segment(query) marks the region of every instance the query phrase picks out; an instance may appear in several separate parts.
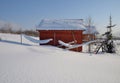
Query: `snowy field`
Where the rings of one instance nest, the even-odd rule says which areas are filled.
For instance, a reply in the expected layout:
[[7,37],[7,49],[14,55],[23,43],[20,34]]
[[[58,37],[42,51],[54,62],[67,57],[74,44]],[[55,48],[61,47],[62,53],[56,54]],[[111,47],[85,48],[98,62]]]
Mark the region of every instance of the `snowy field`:
[[0,42],[0,83],[120,83],[120,56],[117,54],[110,54],[106,53],[102,54],[96,54],[81,53],[64,50],[56,47],[50,46],[40,46],[31,42],[30,42],[24,38],[23,39],[23,45],[21,45],[20,40],[20,35],[4,34],[0,34],[0,38],[2,39]]

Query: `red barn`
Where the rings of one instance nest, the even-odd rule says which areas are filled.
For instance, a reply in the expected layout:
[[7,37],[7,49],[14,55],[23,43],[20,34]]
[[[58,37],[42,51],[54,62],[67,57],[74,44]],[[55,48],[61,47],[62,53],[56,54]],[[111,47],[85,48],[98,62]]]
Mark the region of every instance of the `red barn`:
[[[37,31],[39,32],[39,36],[40,40],[48,39],[52,38],[53,40],[46,44],[56,46],[60,46],[59,42],[58,41],[60,40],[66,43],[74,41],[77,41],[74,43],[79,44],[83,43],[83,32],[85,29],[84,25],[83,24],[83,20],[81,19],[66,19],[56,20],[44,19],[44,21],[43,19],[37,27]],[[82,47],[77,48],[71,50],[78,51],[82,51]]]

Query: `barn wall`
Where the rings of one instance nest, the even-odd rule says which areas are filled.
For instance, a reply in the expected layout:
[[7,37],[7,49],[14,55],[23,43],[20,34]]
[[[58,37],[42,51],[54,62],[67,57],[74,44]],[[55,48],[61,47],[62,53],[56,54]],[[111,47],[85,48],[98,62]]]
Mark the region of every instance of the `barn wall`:
[[[52,45],[57,46],[59,45],[58,40],[61,40],[67,43],[73,41],[75,40],[73,39],[77,40],[77,44],[81,44],[82,42],[82,32],[84,31],[78,30],[39,30],[39,36],[41,40],[46,39],[52,38],[54,40],[48,43],[48,44]],[[77,48],[71,50],[78,51],[82,51],[82,47]]]
[[[46,31],[43,30],[41,31],[39,31],[39,39],[42,40],[52,38],[54,41],[54,32],[53,31],[49,31],[45,30]],[[52,41],[47,44],[54,45],[54,42]]]

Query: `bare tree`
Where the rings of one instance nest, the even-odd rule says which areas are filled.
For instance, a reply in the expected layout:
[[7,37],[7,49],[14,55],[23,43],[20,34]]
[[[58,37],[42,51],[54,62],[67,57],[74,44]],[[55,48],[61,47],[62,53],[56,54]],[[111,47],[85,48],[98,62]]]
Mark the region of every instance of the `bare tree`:
[[[93,22],[91,17],[89,16],[86,20],[85,24],[88,30],[87,35],[88,33],[88,41],[91,41],[92,39],[92,35],[91,37],[92,31],[91,30],[91,26],[93,26]],[[91,52],[91,44],[89,44],[88,47],[88,52]]]

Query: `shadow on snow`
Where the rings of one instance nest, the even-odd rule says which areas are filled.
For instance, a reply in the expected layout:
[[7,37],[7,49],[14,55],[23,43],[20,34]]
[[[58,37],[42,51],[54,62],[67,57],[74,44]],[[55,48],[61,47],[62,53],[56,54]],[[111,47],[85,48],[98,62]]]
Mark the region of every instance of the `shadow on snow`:
[[6,40],[0,40],[0,42],[3,42],[13,44],[23,45],[28,46],[32,46],[32,45],[24,43],[14,41]]

